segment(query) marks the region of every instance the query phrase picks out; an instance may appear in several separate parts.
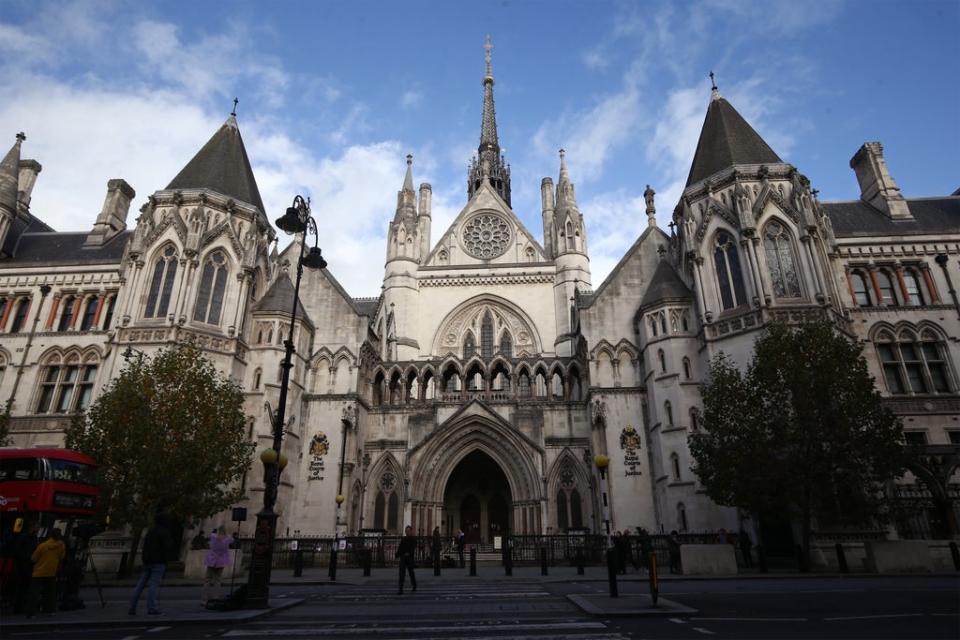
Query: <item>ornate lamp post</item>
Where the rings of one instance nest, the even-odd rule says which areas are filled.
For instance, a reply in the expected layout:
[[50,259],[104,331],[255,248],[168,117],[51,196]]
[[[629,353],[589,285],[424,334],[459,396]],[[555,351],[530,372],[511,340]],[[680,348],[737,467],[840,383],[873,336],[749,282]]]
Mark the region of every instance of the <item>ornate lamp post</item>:
[[[276,531],[277,515],[273,508],[276,501],[281,470],[286,464],[286,459],[281,453],[289,380],[293,354],[295,350],[293,340],[303,266],[313,269],[324,269],[327,265],[317,245],[318,235],[315,221],[311,215],[309,201],[297,195],[285,215],[276,221],[277,227],[289,235],[303,234],[297,266],[289,332],[285,343],[285,356],[282,366],[282,373],[277,412],[272,418],[273,446],[260,455],[265,467],[265,484],[263,508],[257,515],[251,564],[247,587],[246,606],[250,608],[268,608],[273,545]],[[306,233],[311,233],[315,238],[315,245],[306,252]]]
[[607,547],[611,546],[610,509],[608,496],[606,472],[609,465],[609,457],[605,455],[599,454],[594,457],[594,463],[598,470],[600,477],[600,486],[602,514],[604,525],[604,532],[607,539]]

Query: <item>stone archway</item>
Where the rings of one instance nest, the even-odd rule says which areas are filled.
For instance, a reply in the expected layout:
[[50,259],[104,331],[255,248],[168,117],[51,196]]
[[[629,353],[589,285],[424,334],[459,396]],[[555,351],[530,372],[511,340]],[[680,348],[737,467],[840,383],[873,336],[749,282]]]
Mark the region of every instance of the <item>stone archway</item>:
[[[480,463],[496,481],[502,499],[492,501],[498,531],[504,525],[513,533],[521,534],[540,533],[545,530],[542,467],[545,450],[478,400],[464,407],[408,452],[407,465],[409,481],[410,518],[415,530],[430,531],[439,525],[444,535],[452,535],[460,527],[459,514],[447,513],[446,495],[448,487],[463,487],[458,475],[462,463],[465,469]],[[492,540],[489,515],[491,494],[486,502],[486,516],[478,526],[478,538]],[[460,490],[461,500],[467,496]],[[506,517],[496,514],[506,511]],[[451,504],[451,508],[463,506]]]
[[501,536],[511,529],[511,498],[509,482],[497,463],[488,454],[476,449],[463,458],[453,470],[444,488],[443,511],[441,528],[444,536],[449,538],[459,529],[464,531],[467,544],[491,544],[495,536]]

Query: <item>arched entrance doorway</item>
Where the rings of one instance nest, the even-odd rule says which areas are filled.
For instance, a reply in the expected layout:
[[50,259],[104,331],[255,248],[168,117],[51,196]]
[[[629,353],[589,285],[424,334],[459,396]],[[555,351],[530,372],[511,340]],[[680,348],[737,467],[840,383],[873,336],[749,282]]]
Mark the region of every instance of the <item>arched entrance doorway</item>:
[[495,536],[503,536],[511,527],[510,519],[512,504],[510,485],[502,469],[490,456],[478,449],[467,455],[459,462],[450,475],[444,490],[444,516],[445,534],[451,537],[459,528],[464,531],[467,543],[491,544]]

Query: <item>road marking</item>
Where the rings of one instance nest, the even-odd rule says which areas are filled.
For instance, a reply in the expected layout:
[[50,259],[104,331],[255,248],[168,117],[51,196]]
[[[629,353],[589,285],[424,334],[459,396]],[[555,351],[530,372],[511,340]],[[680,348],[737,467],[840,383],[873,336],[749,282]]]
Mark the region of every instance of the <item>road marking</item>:
[[132,636],[127,636],[121,639],[122,640],[136,640],[140,637],[136,635],[130,635]]
[[684,624],[687,622],[683,620],[678,618],[669,618],[668,620],[673,623],[680,624]]
[[764,622],[774,622],[778,621],[787,622],[807,622],[808,618],[803,617],[795,618],[756,617],[755,617],[691,617],[690,620],[695,621],[728,621],[747,622],[751,621]]
[[715,635],[715,632],[699,627],[692,627],[692,629],[703,634],[710,635]]
[[576,630],[607,629],[602,622],[586,622],[504,625],[500,624],[428,626],[400,626],[390,627],[370,626],[348,629],[325,625],[314,626],[307,628],[281,628],[253,630],[233,630],[226,633],[225,637],[265,636],[274,635],[316,635],[325,631],[333,632],[337,635],[368,635],[372,633],[379,635],[389,633],[406,634],[428,634],[475,631],[490,631],[494,629],[506,631],[561,630]]
[[919,613],[911,613],[907,614],[890,614],[872,615],[854,616],[836,617],[824,618],[824,621],[835,621],[856,620],[881,619],[915,617],[921,617],[925,614]]
[[930,615],[934,617],[956,617],[960,616],[960,614],[956,613],[932,613],[928,615]]
[[159,632],[171,629],[173,627],[167,626],[160,626],[152,628],[151,628],[146,631],[150,633]]

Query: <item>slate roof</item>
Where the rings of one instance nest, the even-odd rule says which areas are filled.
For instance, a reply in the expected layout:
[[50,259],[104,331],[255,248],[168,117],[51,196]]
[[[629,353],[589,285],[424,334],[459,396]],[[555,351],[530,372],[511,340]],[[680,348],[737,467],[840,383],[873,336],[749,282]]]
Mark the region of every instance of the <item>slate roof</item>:
[[725,98],[717,96],[711,99],[704,122],[686,185],[689,186],[735,164],[749,164],[782,163],[781,159]]
[[[281,274],[271,285],[263,296],[253,307],[253,312],[282,312],[288,314],[291,312],[294,296],[294,286],[289,277]],[[298,299],[298,310],[302,309],[302,301]]]
[[235,117],[231,116],[167,186],[167,190],[186,189],[209,189],[257,207],[263,212],[264,207]]
[[649,306],[664,300],[692,298],[692,293],[688,286],[681,280],[667,259],[661,259],[652,277],[645,293],[640,303],[641,308]]
[[0,261],[0,267],[14,265],[117,264],[121,261],[125,247],[133,232],[129,229],[119,233],[104,244],[96,247],[83,247],[89,232],[28,232],[21,235],[13,251],[14,255],[10,258]]
[[21,213],[12,222],[6,236],[0,255],[7,256],[15,255],[21,236],[26,233],[45,232],[53,232],[54,230],[41,220],[27,213],[25,214]]
[[843,237],[886,235],[914,235],[934,233],[960,233],[960,196],[938,197],[907,199],[908,207],[915,220],[892,220],[883,212],[862,200],[821,203],[821,207],[830,218],[836,236]]

